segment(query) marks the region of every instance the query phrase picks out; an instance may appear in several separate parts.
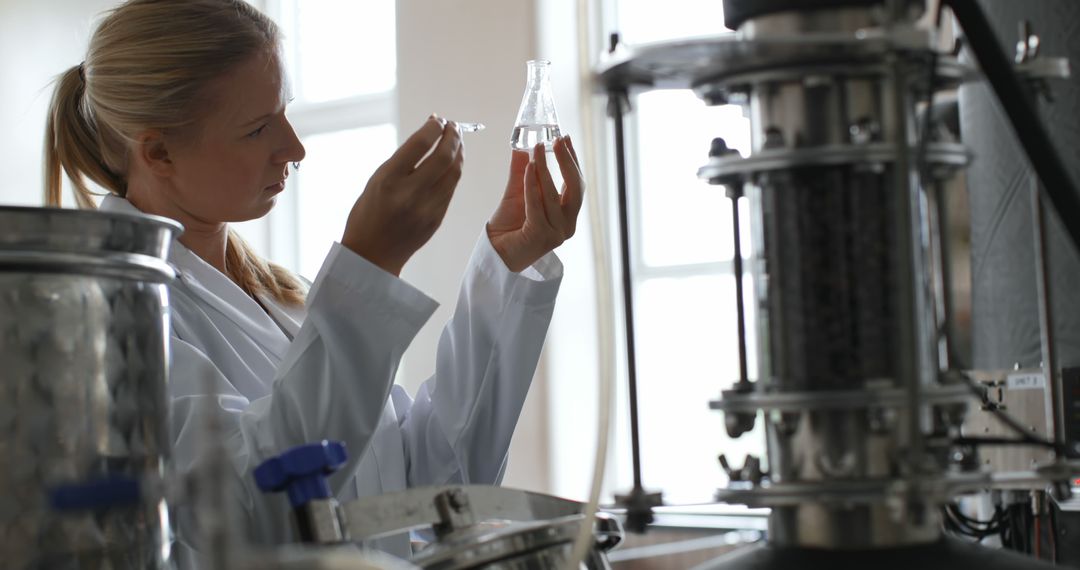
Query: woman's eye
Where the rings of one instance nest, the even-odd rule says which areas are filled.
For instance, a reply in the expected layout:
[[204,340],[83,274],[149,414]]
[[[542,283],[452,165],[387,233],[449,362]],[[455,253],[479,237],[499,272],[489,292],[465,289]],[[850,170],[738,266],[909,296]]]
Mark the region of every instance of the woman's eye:
[[247,135],[249,137],[254,138],[258,136],[262,132],[266,129],[267,125],[263,125],[258,128]]

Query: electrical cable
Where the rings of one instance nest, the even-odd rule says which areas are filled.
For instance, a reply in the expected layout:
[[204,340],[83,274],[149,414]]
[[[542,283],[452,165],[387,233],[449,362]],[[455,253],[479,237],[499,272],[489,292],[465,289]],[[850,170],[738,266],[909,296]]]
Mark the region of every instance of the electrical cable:
[[974,539],[980,542],[987,537],[1002,533],[1005,512],[999,508],[995,509],[995,515],[988,521],[981,521],[964,515],[956,504],[948,504],[943,507],[943,525],[947,531]]
[[1049,525],[1048,536],[1048,540],[1051,551],[1050,558],[1051,562],[1056,564],[1058,560],[1057,544],[1056,540],[1057,524],[1055,510],[1052,501],[1048,510],[1048,521]]

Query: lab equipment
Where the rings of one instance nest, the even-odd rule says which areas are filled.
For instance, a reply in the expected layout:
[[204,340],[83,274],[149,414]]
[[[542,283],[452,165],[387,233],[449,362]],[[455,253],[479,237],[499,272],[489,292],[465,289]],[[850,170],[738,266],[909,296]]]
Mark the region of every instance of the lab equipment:
[[[6,568],[164,568],[169,562],[172,536],[168,504],[164,498],[134,494],[133,481],[161,480],[171,444],[166,422],[168,295],[166,284],[176,276],[166,260],[173,238],[181,232],[179,224],[156,217],[46,208],[0,207],[0,360],[4,368],[0,385],[0,442],[5,468],[0,471],[0,485],[5,494],[0,514],[0,547]],[[49,493],[59,488],[83,485],[82,493],[55,494],[55,505],[48,504]],[[108,508],[102,499],[124,502],[122,508]]]
[[[326,479],[347,460],[345,449],[340,443],[324,441],[294,448],[261,464],[253,473],[263,492],[285,492],[293,509],[302,540],[310,544],[331,545],[373,538],[426,527],[434,532],[435,539],[408,561],[418,567],[441,570],[559,568],[566,567],[572,553],[573,541],[585,519],[582,503],[538,493],[491,486],[450,486],[413,488],[398,492],[361,498],[341,505],[330,494]],[[594,518],[593,543],[580,567],[589,570],[610,570],[605,554],[622,541],[622,530],[616,518],[600,513]]]
[[[745,158],[715,139],[698,177],[724,188],[733,201],[749,201],[760,370],[758,379],[747,378],[744,354],[741,377],[711,407],[724,413],[728,435],[739,438],[763,420],[767,439],[767,461],[749,456],[739,467],[720,456],[730,484],[717,492],[717,500],[771,508],[768,543],[705,567],[736,568],[824,567],[866,563],[890,568],[949,563],[957,567],[1045,567],[1035,560],[1008,553],[992,554],[942,537],[942,507],[956,496],[990,487],[1061,485],[1076,468],[1058,451],[1031,469],[1001,475],[979,470],[970,445],[957,438],[974,395],[983,393],[951,357],[948,318],[946,228],[942,221],[943,192],[956,173],[967,166],[971,153],[918,108],[938,91],[955,88],[976,73],[951,53],[939,51],[935,32],[915,25],[926,3],[906,0],[725,1],[725,14],[736,35],[628,47],[614,44],[597,77],[607,92],[614,127],[623,252],[630,248],[626,219],[624,118],[634,94],[648,89],[690,88],[709,105],[741,104],[751,120],[753,153]],[[630,521],[647,524],[657,495],[643,491],[635,449],[635,489],[622,497]],[[1048,63],[1017,70],[1031,78],[1063,67]],[[628,377],[635,378],[632,330],[627,332]],[[1023,442],[1060,448],[1060,443],[1029,437]],[[633,323],[633,306],[627,302],[625,323]],[[631,423],[635,423],[634,387],[631,383]],[[735,263],[735,282],[742,282],[741,264]],[[1054,174],[1053,163],[1038,172]]]
[[550,61],[541,59],[527,61],[527,82],[511,136],[511,146],[515,149],[531,151],[537,144],[544,144],[547,150],[551,152],[554,141],[562,135],[555,107],[554,97],[550,77]]

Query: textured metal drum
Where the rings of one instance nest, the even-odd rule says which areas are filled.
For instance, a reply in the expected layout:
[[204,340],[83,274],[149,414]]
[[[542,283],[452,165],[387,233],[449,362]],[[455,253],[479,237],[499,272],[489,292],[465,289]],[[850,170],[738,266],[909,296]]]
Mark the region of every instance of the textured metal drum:
[[40,208],[0,208],[0,456],[6,467],[0,471],[0,546],[6,568],[169,568],[170,528],[168,509],[163,499],[139,506],[94,513],[59,513],[51,511],[46,500],[49,488],[119,476],[136,478],[160,476],[169,453],[166,398],[168,303],[166,283],[175,276],[165,260],[169,246],[181,228],[174,223],[150,217]]

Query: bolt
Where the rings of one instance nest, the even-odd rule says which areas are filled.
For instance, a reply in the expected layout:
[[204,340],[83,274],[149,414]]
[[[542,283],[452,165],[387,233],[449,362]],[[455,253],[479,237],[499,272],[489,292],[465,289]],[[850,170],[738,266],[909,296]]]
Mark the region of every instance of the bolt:
[[729,148],[724,138],[720,137],[716,137],[711,142],[709,157],[722,157],[738,152],[730,148]]
[[778,127],[772,126],[774,127],[768,127],[765,131],[764,148],[781,148],[785,146],[785,142],[783,132]]
[[448,496],[449,504],[455,511],[459,511],[468,506],[468,497],[459,489],[453,489]]

